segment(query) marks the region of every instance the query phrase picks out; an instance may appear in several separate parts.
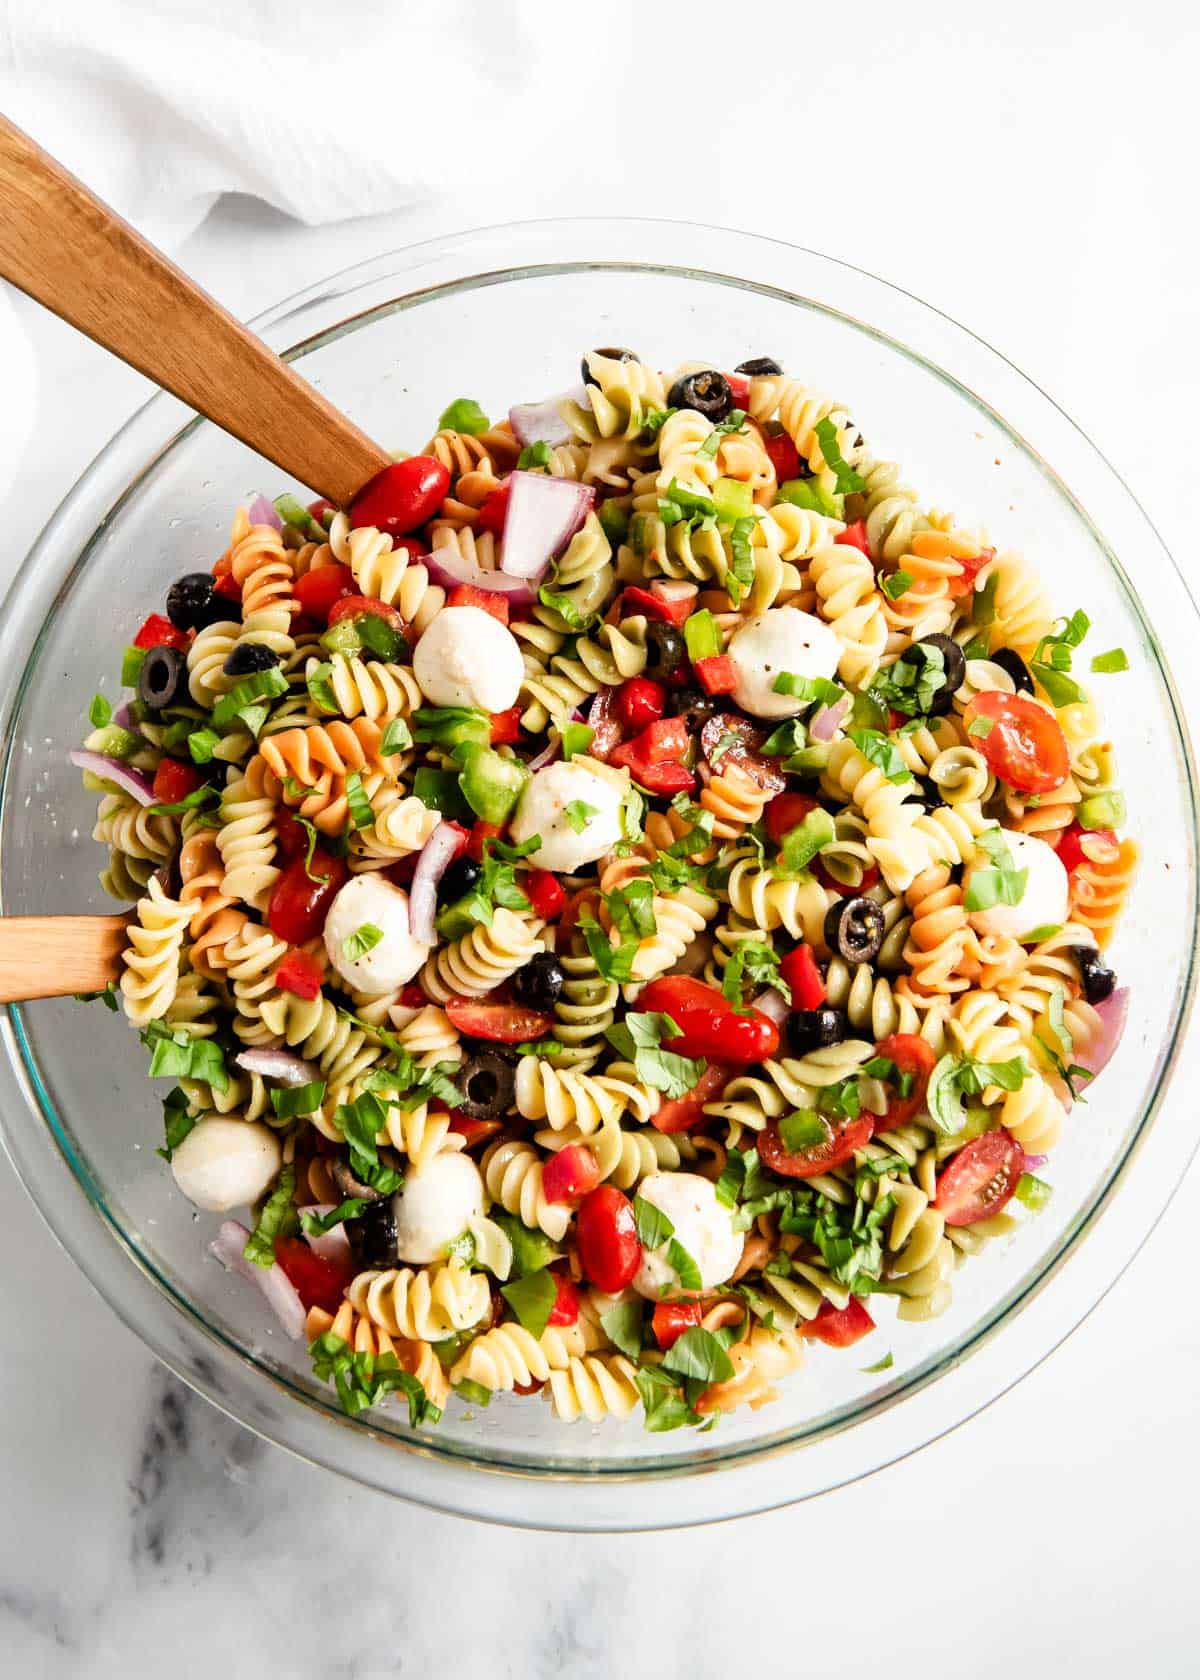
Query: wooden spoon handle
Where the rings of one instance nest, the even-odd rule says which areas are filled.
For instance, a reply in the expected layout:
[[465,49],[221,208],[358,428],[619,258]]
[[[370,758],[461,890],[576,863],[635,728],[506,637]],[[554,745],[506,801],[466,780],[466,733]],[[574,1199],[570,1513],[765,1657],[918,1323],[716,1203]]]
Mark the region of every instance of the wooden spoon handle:
[[103,916],[0,917],[0,1003],[102,990],[122,973],[121,954],[125,946],[128,917],[124,915]]
[[0,275],[291,475],[339,505],[345,505],[391,459],[281,359],[16,127],[0,116]]

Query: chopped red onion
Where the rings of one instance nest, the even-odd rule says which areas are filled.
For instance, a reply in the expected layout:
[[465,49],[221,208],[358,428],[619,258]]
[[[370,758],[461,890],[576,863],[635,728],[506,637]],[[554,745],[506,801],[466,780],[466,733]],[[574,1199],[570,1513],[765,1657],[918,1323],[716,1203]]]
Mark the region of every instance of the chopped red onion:
[[1107,1065],[1119,1046],[1127,1024],[1129,1010],[1130,994],[1128,987],[1119,987],[1107,998],[1094,1006],[1101,1021],[1101,1029],[1092,1043],[1076,1057],[1081,1066],[1086,1066],[1094,1076],[1098,1076]]
[[237,1065],[247,1071],[275,1081],[282,1085],[295,1088],[319,1081],[322,1076],[318,1065],[282,1049],[258,1048],[240,1052],[235,1059]]
[[568,392],[536,402],[517,405],[510,409],[509,421],[515,436],[524,448],[541,441],[553,448],[570,442],[572,434],[561,413],[560,404],[567,400],[583,403],[586,395],[583,387],[579,386]]
[[150,778],[141,771],[130,767],[118,758],[82,749],[72,749],[69,755],[70,762],[78,768],[110,781],[127,793],[142,806],[152,805],[155,801]]
[[[305,1240],[312,1251],[322,1257],[336,1264],[350,1259],[350,1246],[344,1224],[339,1224],[324,1233],[314,1235],[302,1230]],[[332,1211],[335,1203],[309,1205],[299,1211],[323,1217]]]
[[561,738],[556,734],[544,748],[532,759],[527,762],[527,769],[534,774],[556,760],[561,749]]
[[259,1288],[287,1335],[294,1340],[302,1339],[304,1333],[306,1313],[297,1291],[277,1261],[268,1268],[260,1267],[245,1258],[244,1249],[251,1232],[237,1221],[228,1219],[220,1227],[216,1237],[209,1245],[210,1251],[227,1269],[235,1272]]
[[438,883],[449,864],[460,851],[461,835],[451,824],[442,821],[429,837],[421,851],[410,888],[409,905],[410,931],[413,938],[428,946],[436,942],[435,920]]
[[459,584],[468,584],[481,589],[503,594],[513,606],[531,605],[536,599],[536,591],[527,581],[513,577],[500,570],[485,570],[472,559],[459,553],[456,548],[439,548],[422,557],[422,562],[434,583],[449,590]]
[[1026,1154],[1023,1158],[1023,1166],[1025,1171],[1038,1169],[1044,1165],[1049,1158],[1047,1154],[1038,1154],[1032,1155]]
[[501,568],[509,577],[539,581],[553,560],[583,523],[594,500],[593,490],[574,481],[523,471],[513,471],[508,481],[510,491],[505,519],[501,563]]
[[814,741],[828,742],[832,740],[851,706],[851,698],[849,694],[845,694],[832,705],[821,708],[814,717],[809,727],[809,734]]
[[283,520],[271,502],[261,494],[257,494],[250,503],[247,513],[251,525],[268,525],[281,532],[283,528]]
[[752,1001],[752,1006],[770,1019],[777,1025],[781,1025],[789,1013],[789,1005],[780,991],[773,987],[767,989]]

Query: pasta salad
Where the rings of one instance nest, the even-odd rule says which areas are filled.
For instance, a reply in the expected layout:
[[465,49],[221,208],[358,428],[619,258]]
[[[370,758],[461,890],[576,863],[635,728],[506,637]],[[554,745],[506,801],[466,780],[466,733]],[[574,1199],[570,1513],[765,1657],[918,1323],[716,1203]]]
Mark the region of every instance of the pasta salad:
[[[255,497],[213,568],[180,576],[124,652],[120,706],[97,694],[77,763],[98,795],[105,889],[135,904],[121,985],[102,995],[138,1030],[166,1094],[164,1155],[184,1198],[224,1218],[211,1245],[217,1259],[255,1285],[351,1414],[403,1393],[413,1425],[436,1423],[448,1401],[541,1391],[561,1420],[642,1414],[649,1430],[712,1426],[725,1411],[767,1403],[812,1342],[847,1349],[885,1322],[930,1319],[947,1308],[956,1267],[1039,1211],[1052,1191],[1039,1174],[1069,1115],[1118,1043],[1127,1000],[1104,956],[1137,864],[1109,744],[1079,671],[1087,614],[1056,617],[1032,567],[923,501],[841,407],[764,357],[724,373],[701,361],[664,375],[621,347],[587,353],[579,388],[491,420],[472,398],[452,401],[422,453],[398,458],[346,508]],[[1124,670],[1120,649],[1090,656],[1091,672]]]

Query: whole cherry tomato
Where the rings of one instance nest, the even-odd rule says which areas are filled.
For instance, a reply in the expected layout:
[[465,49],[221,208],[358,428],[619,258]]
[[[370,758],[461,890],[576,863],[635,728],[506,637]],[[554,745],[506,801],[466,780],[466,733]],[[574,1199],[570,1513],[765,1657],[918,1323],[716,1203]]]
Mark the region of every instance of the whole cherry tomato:
[[639,1011],[666,1013],[681,1030],[680,1035],[662,1041],[665,1048],[683,1056],[700,1057],[727,1063],[746,1063],[764,1060],[774,1055],[779,1048],[779,1029],[771,1018],[754,1008],[742,1013],[714,987],[692,976],[672,975],[651,981],[638,996]]
[[602,1184],[584,1197],[578,1209],[576,1234],[578,1257],[584,1273],[591,1283],[606,1294],[616,1294],[630,1284],[641,1264],[642,1250],[636,1229],[636,1220],[631,1202],[612,1184]]
[[[1056,718],[1037,702],[1022,695],[987,690],[974,696],[963,714],[963,724],[968,736],[996,776],[1018,791],[1042,794],[1061,786],[1069,773],[1069,751],[1064,733]],[[970,726],[982,718],[993,725],[986,733],[975,733]]]
[[543,1193],[549,1202],[564,1203],[578,1200],[596,1188],[600,1181],[600,1171],[595,1152],[586,1145],[572,1144],[559,1151],[542,1164]]
[[830,1346],[843,1348],[851,1345],[876,1329],[873,1318],[857,1296],[852,1296],[844,1309],[836,1309],[829,1300],[823,1301],[816,1317],[804,1326],[802,1333],[806,1338],[820,1340]]
[[297,856],[287,863],[276,882],[267,910],[268,925],[277,936],[294,945],[303,945],[321,933],[333,899],[347,879],[349,872],[345,862],[323,851],[317,847],[310,862],[303,856]]
[[1026,1166],[1023,1150],[1010,1133],[1001,1128],[974,1139],[952,1157],[937,1179],[937,1193],[933,1206],[943,1214],[947,1225],[956,1227],[970,1225],[991,1217],[1003,1209],[1014,1193]]
[[764,1165],[780,1176],[805,1179],[822,1175],[846,1161],[870,1140],[874,1123],[873,1116],[863,1116],[837,1129],[831,1128],[826,1141],[795,1151],[788,1151],[780,1135],[778,1121],[772,1120],[758,1136],[758,1150]]
[[414,456],[387,466],[360,491],[349,509],[351,527],[373,526],[392,535],[404,535],[425,523],[439,508],[449,488],[450,476],[446,467],[432,456]]
[[346,565],[333,564],[317,568],[296,579],[291,592],[300,603],[302,612],[317,623],[327,623],[330,611],[340,599],[356,594],[358,587],[350,567]]
[[910,1121],[924,1105],[930,1075],[936,1062],[935,1053],[926,1041],[913,1034],[892,1034],[876,1044],[876,1055],[892,1061],[900,1074],[910,1075],[910,1088],[907,1097],[889,1094],[889,1105],[885,1116],[877,1124],[880,1130],[895,1128]]

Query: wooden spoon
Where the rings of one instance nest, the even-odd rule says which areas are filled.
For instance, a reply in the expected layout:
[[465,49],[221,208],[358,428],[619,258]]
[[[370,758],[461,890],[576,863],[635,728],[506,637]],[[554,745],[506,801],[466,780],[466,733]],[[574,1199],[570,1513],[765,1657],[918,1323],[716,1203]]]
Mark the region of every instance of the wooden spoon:
[[[0,116],[0,276],[299,480],[338,505],[345,505],[391,458],[247,329],[21,131]],[[120,976],[127,915],[0,918],[0,1003],[98,990]]]

